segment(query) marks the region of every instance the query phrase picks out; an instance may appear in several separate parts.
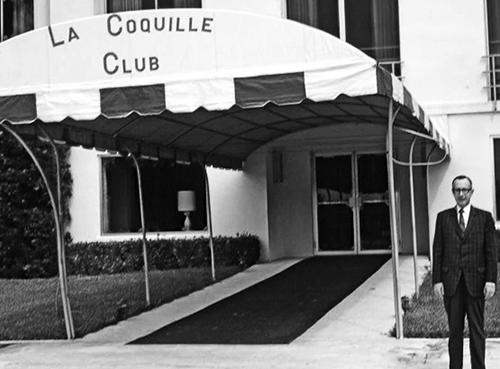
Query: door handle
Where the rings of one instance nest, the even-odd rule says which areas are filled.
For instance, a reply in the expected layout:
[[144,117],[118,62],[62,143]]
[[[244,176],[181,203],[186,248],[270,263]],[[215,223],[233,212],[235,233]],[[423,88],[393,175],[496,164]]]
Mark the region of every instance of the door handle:
[[349,199],[349,207],[352,209],[356,207],[358,207],[362,206],[362,200],[360,196],[356,196],[352,195]]

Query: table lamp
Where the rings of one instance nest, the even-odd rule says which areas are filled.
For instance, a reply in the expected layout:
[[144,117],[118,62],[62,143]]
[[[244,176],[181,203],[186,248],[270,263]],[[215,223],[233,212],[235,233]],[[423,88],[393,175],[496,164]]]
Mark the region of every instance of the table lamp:
[[181,230],[186,231],[191,230],[191,222],[189,216],[190,212],[195,211],[196,209],[195,192],[190,190],[185,191],[178,191],[177,195],[178,203],[178,212],[184,212],[185,217],[184,226]]

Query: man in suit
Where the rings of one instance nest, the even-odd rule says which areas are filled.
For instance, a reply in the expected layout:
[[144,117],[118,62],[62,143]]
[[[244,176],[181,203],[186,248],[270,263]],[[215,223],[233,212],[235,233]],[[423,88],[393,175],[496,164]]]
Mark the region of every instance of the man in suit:
[[471,179],[461,174],[452,181],[452,192],[456,202],[456,207],[440,212],[437,217],[433,249],[433,257],[432,276],[435,295],[443,297],[450,332],[448,345],[450,361],[450,369],[461,369],[463,362],[463,341],[464,319],[467,314],[470,334],[471,369],[485,369],[485,348],[484,311],[485,299],[489,299],[494,295],[497,275],[497,253],[494,237],[494,223],[490,213],[471,206],[470,201],[474,191]]

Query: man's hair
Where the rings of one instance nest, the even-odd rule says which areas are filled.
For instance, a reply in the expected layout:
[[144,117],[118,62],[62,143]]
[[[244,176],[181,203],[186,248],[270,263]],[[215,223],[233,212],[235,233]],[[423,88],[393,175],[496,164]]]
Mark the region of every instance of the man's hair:
[[472,181],[468,176],[464,175],[459,175],[455,177],[452,181],[452,187],[453,189],[453,185],[456,180],[461,180],[465,179],[469,181],[471,189],[473,186]]

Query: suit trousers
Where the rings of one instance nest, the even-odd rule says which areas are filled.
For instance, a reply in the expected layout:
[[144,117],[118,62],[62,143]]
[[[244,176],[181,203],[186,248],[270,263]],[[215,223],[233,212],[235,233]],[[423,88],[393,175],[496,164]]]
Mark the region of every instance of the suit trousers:
[[454,295],[444,297],[445,308],[447,315],[450,334],[448,344],[450,363],[449,369],[462,369],[463,363],[463,342],[464,320],[466,315],[468,320],[470,339],[471,369],[485,369],[485,344],[484,321],[484,311],[485,301],[483,296],[475,297],[471,296],[467,289],[463,275],[462,275]]

